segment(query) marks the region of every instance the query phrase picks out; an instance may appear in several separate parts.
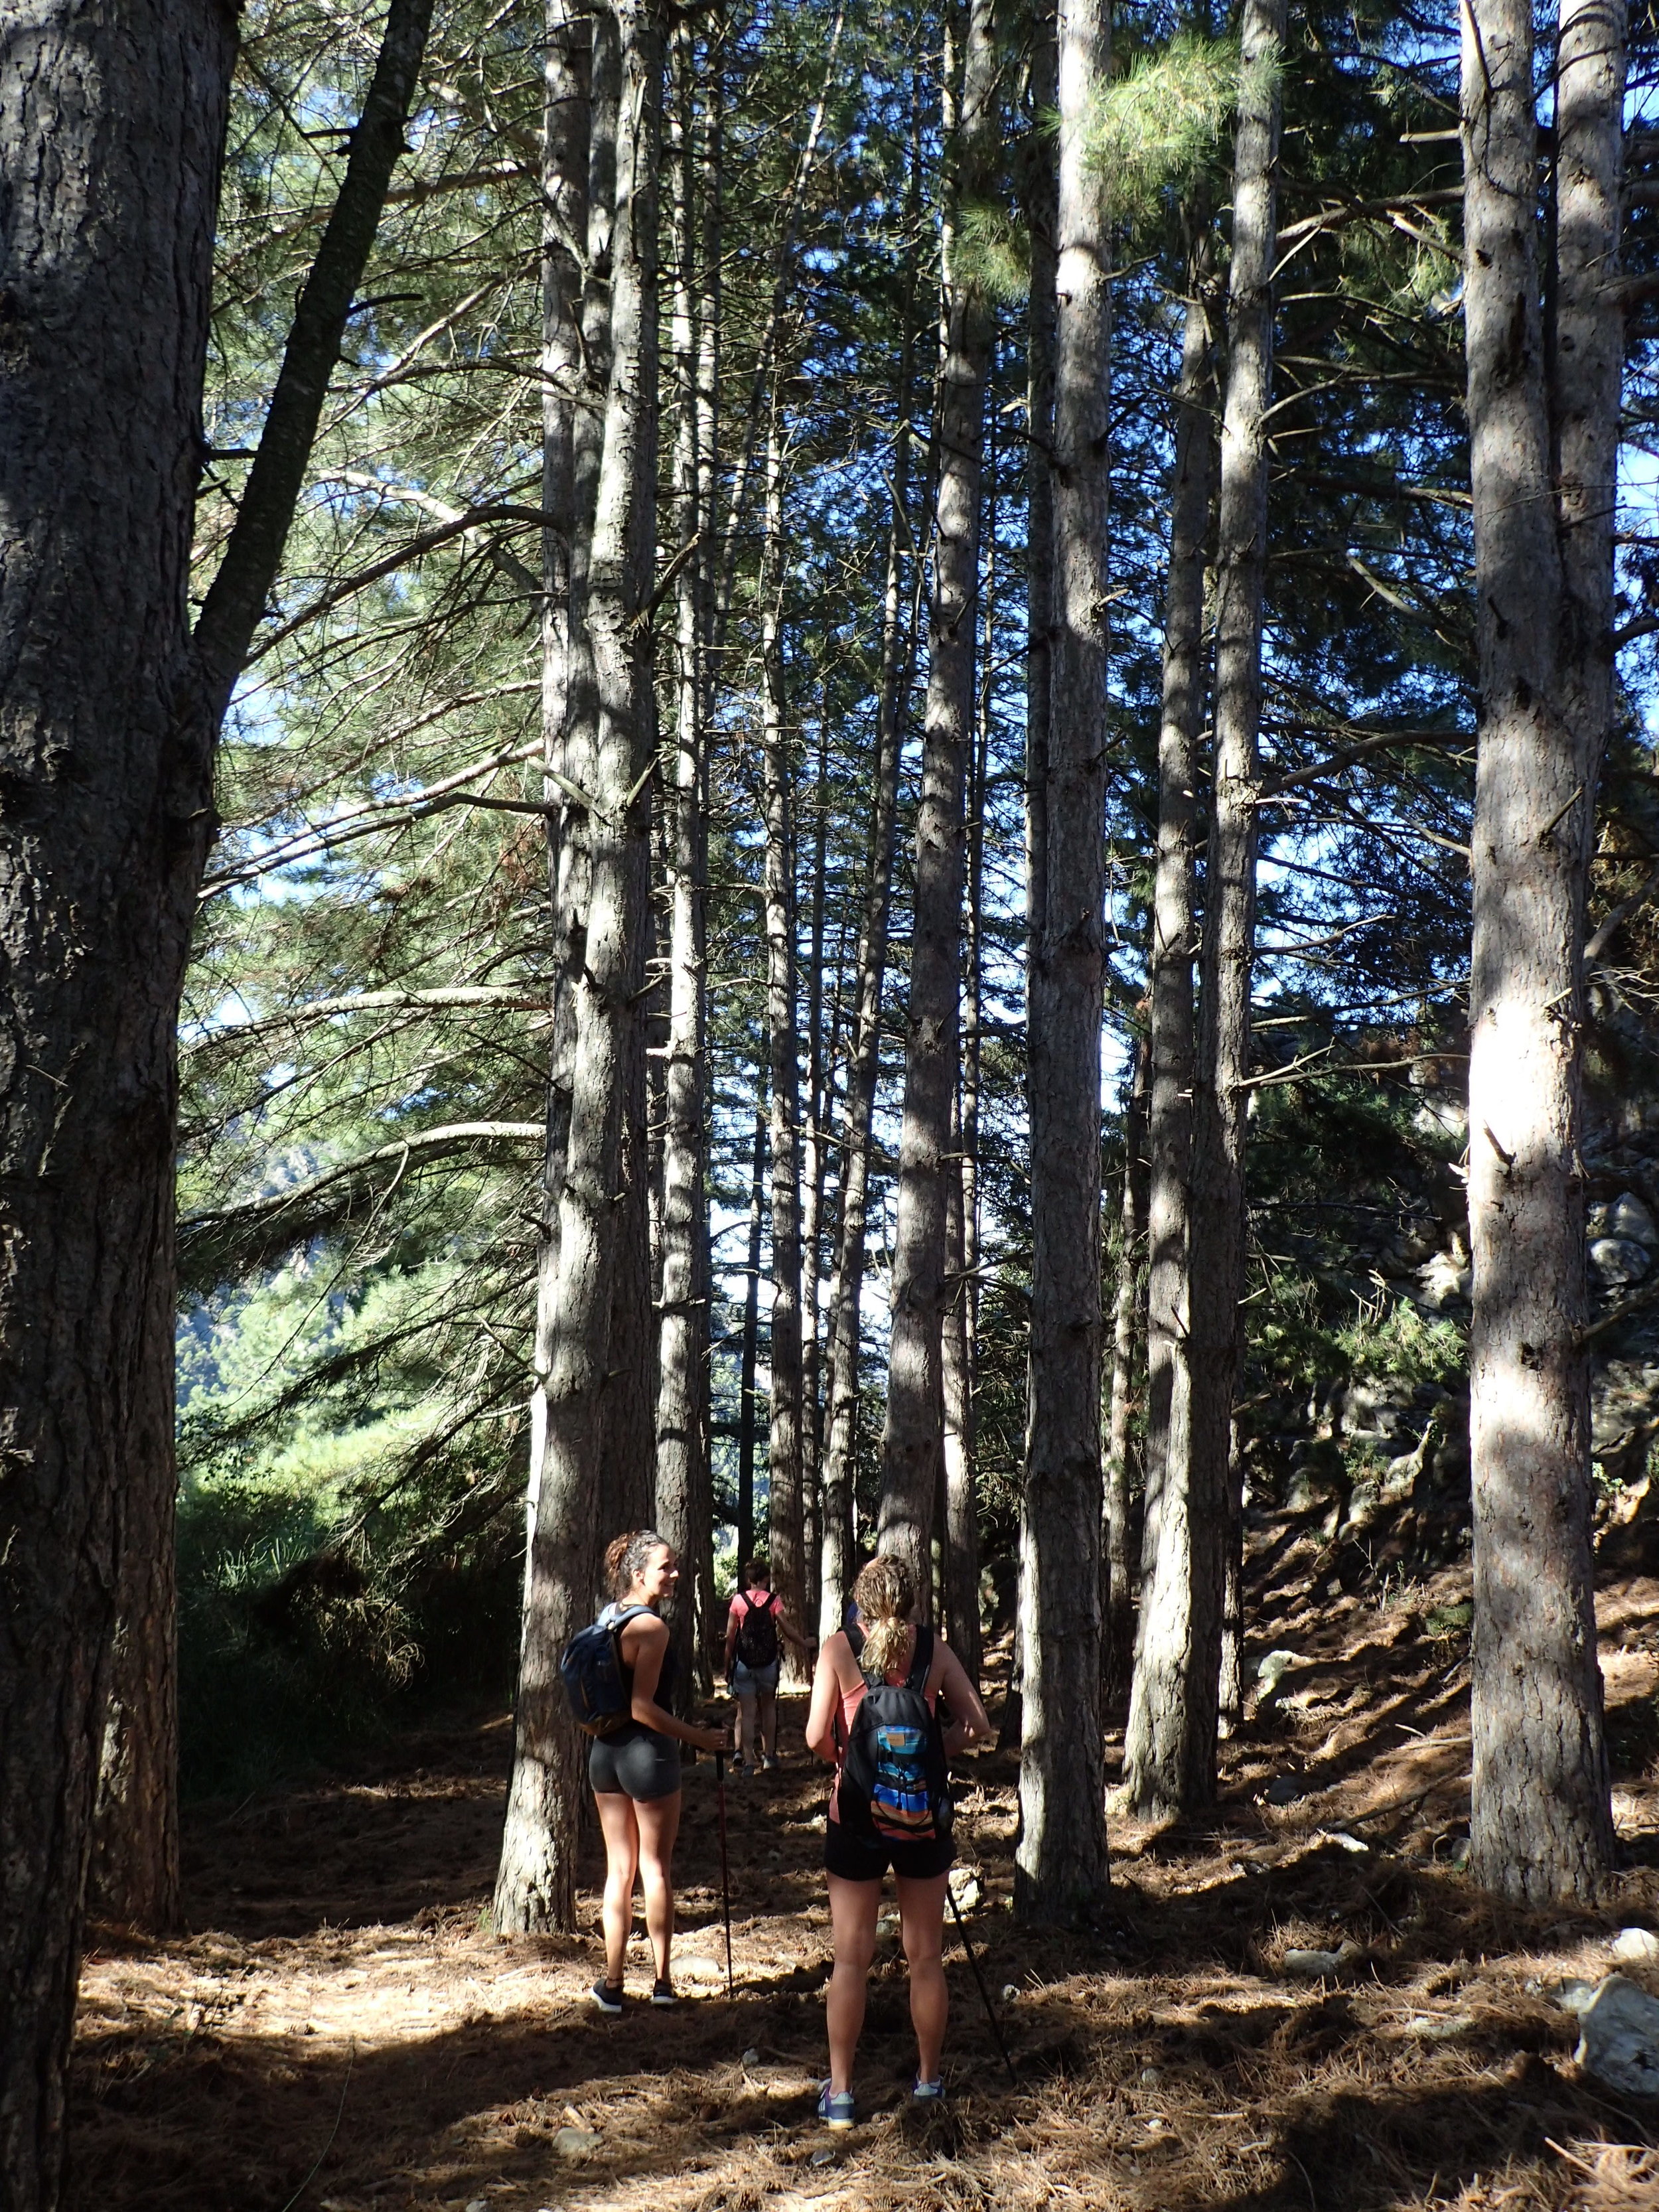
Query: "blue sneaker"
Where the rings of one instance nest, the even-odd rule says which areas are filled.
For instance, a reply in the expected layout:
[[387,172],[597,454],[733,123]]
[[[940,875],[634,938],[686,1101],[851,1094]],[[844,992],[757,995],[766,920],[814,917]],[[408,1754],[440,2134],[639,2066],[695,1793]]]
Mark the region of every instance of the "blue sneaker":
[[821,2086],[817,2104],[818,2117],[831,2131],[847,2131],[854,2128],[855,2118],[854,2100],[852,2092],[836,2093],[827,2079]]
[[942,2076],[927,2082],[917,2075],[913,2083],[912,2094],[913,2101],[920,2103],[942,2103],[945,2095]]

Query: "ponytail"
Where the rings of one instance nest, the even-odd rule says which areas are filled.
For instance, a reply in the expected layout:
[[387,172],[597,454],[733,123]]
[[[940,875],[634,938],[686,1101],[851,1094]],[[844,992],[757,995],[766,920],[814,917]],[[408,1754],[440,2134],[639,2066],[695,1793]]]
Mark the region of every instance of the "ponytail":
[[880,1553],[864,1566],[854,1584],[853,1598],[866,1624],[866,1638],[860,1662],[867,1675],[884,1677],[902,1654],[910,1624],[909,1618],[916,1599],[911,1572],[902,1559]]

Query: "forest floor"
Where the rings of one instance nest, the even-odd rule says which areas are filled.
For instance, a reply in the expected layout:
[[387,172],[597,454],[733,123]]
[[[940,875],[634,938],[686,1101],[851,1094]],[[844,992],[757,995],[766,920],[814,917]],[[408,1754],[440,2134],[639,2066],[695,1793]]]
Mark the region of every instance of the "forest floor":
[[[1252,1654],[1294,1653],[1274,1699],[1224,1747],[1223,1803],[1202,1832],[1112,1826],[1114,1893],[1097,1933],[1026,1933],[1010,1914],[1016,1762],[985,1755],[959,1786],[960,1859],[981,1870],[983,1899],[967,1916],[1018,2073],[1008,2084],[955,1929],[946,1926],[952,2013],[943,2111],[915,2112],[902,1960],[878,1962],[857,2083],[861,2124],[849,2137],[816,2124],[829,1935],[819,1865],[823,1781],[802,1749],[800,1705],[789,1707],[781,1771],[729,1787],[736,2000],[725,1994],[713,1765],[689,1769],[680,1856],[679,2009],[594,2013],[596,1897],[583,1893],[580,1939],[503,1942],[487,1929],[512,1730],[500,1712],[434,1725],[332,1777],[188,1815],[187,1935],[158,1946],[95,1928],[84,1972],[73,2106],[73,2212],[883,2212],[883,2208],[1111,2207],[1124,2212],[1358,2212],[1440,2204],[1473,2212],[1654,2212],[1659,2200],[1659,2112],[1624,2102],[1575,2069],[1576,2021],[1553,2000],[1565,1979],[1605,1974],[1615,1931],[1659,1920],[1659,1581],[1611,1582],[1600,1606],[1623,1869],[1601,1911],[1532,1916],[1496,1909],[1457,1871],[1468,1799],[1467,1575],[1458,1569],[1366,1596],[1344,1593],[1316,1537],[1284,1522],[1252,1538]],[[1358,1946],[1339,1977],[1310,1982],[1285,1972],[1287,1948]]]

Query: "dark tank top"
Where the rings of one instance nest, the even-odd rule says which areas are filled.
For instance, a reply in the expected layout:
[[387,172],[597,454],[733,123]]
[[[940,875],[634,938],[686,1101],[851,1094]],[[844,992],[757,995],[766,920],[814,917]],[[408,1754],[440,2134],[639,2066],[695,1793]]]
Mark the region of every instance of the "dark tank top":
[[[653,1701],[662,1709],[672,1712],[674,1709],[674,1697],[678,1679],[678,1658],[671,1638],[663,1656]],[[649,1729],[644,1723],[630,1718],[623,1729],[611,1732],[611,1740],[617,1741],[629,1730],[661,1736],[664,1732]],[[632,1668],[624,1667],[630,1696],[632,1692]],[[678,1739],[663,1737],[665,1741],[678,1742]],[[636,1611],[630,1618],[639,1617]],[[647,1612],[653,1608],[639,1608]]]

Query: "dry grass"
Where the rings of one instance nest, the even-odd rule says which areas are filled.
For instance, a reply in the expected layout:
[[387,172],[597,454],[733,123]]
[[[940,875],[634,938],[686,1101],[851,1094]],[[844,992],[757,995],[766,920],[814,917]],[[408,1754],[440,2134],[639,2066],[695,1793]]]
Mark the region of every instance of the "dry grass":
[[[1659,1927],[1659,1789],[1648,1778],[1659,1666],[1659,1585],[1622,1583],[1601,1612],[1615,1741],[1627,1748],[1615,1802],[1630,1863],[1601,1910],[1536,1917],[1494,1907],[1455,1870],[1467,1813],[1467,1687],[1459,1648],[1425,1620],[1463,1593],[1455,1573],[1389,1607],[1331,1590],[1317,1550],[1285,1530],[1263,1539],[1253,1559],[1261,1649],[1291,1647],[1308,1662],[1226,1749],[1224,1805],[1201,1833],[1114,1827],[1115,1888],[1106,1923],[1086,1934],[1018,1930],[1009,1912],[1014,1765],[988,1758],[962,1801],[963,1853],[984,1869],[986,1899],[971,1923],[993,1990],[1018,1990],[1002,2011],[1020,2081],[1007,2087],[958,1943],[946,1948],[953,2010],[945,2111],[914,2113],[906,2094],[912,2057],[901,1964],[878,1965],[860,2066],[859,2130],[831,2138],[812,2119],[827,1954],[817,1819],[822,1789],[798,1748],[782,1771],[732,1792],[737,2002],[698,1981],[678,2012],[601,2020],[585,2003],[597,1960],[592,1942],[501,1942],[483,1931],[510,1739],[501,1719],[430,1734],[380,1767],[196,1820],[186,1868],[194,1935],[155,1948],[103,1936],[85,1972],[76,2087],[74,2212],[539,2212],[539,2208],[653,2208],[653,2212],[945,2212],[945,2208],[1121,2208],[1121,2212],[1656,2211],[1656,2120],[1576,2076],[1573,2021],[1551,2001],[1560,1979],[1605,1971],[1611,1932],[1636,1919]],[[678,1954],[686,1962],[720,1955],[713,1778],[706,1765],[688,1777]],[[1285,1950],[1360,1946],[1339,1985],[1286,1979]],[[599,2137],[579,2162],[557,2146],[562,2127]]]

